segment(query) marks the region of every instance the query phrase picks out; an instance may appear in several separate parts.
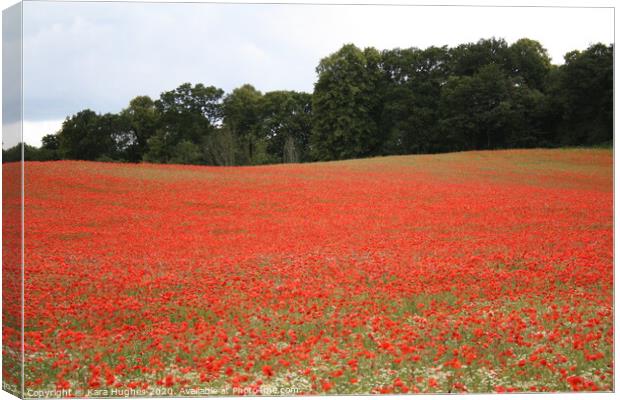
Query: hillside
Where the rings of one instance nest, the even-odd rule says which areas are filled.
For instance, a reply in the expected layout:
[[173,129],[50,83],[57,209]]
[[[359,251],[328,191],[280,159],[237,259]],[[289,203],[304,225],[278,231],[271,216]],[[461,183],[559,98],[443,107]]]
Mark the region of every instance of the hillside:
[[[613,151],[573,149],[470,152],[258,167],[216,167],[64,161],[26,164],[26,324],[27,372],[40,387],[71,387],[89,395],[114,386],[139,390],[209,388],[231,394],[238,390],[290,393],[338,393],[587,390],[612,390]],[[16,165],[4,165],[5,174]]]

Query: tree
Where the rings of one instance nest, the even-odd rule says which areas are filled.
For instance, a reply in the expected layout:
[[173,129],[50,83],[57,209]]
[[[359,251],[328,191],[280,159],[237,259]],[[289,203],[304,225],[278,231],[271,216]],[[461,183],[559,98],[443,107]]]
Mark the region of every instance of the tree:
[[551,61],[545,48],[539,42],[529,39],[519,39],[508,48],[507,55],[510,76],[514,78],[520,78],[520,83],[525,84],[532,89],[543,90],[546,81],[551,68]]
[[311,146],[314,157],[319,160],[339,159],[371,156],[379,153],[382,146],[383,138],[379,129],[382,102],[383,76],[380,69],[381,55],[375,48],[368,48],[363,51],[352,44],[347,44],[335,53],[321,60],[317,68],[318,80],[315,86],[312,102],[313,116],[313,132],[311,138]]
[[503,39],[490,38],[492,39],[481,39],[475,43],[469,43],[460,45],[454,48],[450,49],[451,66],[452,74],[458,76],[472,76],[477,73],[480,69],[490,64],[496,65],[506,71],[510,69],[508,67],[510,59],[507,42]]
[[[154,104],[164,117],[169,117],[172,115],[180,115],[184,117],[191,116],[200,116],[206,119],[212,125],[218,125],[222,117],[222,109],[221,102],[224,91],[211,85],[207,87],[202,84],[197,84],[193,86],[189,83],[184,83],[175,89],[161,94],[159,100]],[[142,101],[148,103],[147,99]]]
[[613,140],[613,45],[607,46],[598,42],[582,52],[576,50],[565,54],[565,64],[560,67],[557,84],[552,93],[558,100],[561,118],[557,126],[557,140],[564,145],[587,145],[609,143]]
[[183,140],[175,146],[170,162],[178,164],[195,164],[199,163],[201,159],[201,155],[199,147],[195,144],[187,140]]
[[111,144],[108,149],[101,157],[114,160],[129,161],[136,161],[136,155],[137,139],[135,131],[132,129],[131,122],[127,116],[123,113],[117,114],[107,113],[100,116],[97,122],[97,129],[100,135],[111,138]]
[[[144,159],[159,162],[168,162],[175,152],[176,145],[183,141],[187,141],[196,145],[200,145],[211,132],[221,123],[222,115],[222,106],[221,102],[224,91],[212,86],[207,87],[202,84],[197,84],[193,86],[189,83],[184,83],[174,90],[162,93],[159,100],[154,103],[159,116],[159,129],[146,140],[149,145],[156,143],[164,148],[153,151],[149,150]],[[153,136],[159,136],[156,140]]]
[[236,143],[235,139],[228,127],[224,125],[224,126],[218,128],[207,137],[202,145],[203,157],[206,163],[211,165],[230,166],[235,165]]
[[22,149],[24,152],[24,157],[26,152],[22,142],[18,144],[14,146],[7,149],[2,148],[2,162],[5,163],[14,162],[18,162],[22,161]]
[[440,106],[442,117],[443,138],[447,143],[451,150],[491,149],[503,146],[507,132],[507,123],[511,107],[510,100],[510,82],[499,66],[495,64],[490,64],[483,67],[473,76],[452,77],[442,89]]
[[247,84],[233,90],[224,100],[223,109],[224,123],[235,138],[238,144],[238,151],[235,158],[240,164],[255,164],[260,157],[257,153],[257,145],[258,139],[256,131],[260,121],[260,112],[262,93],[254,88],[252,85]]
[[261,122],[258,128],[258,136],[267,142],[267,152],[272,162],[301,162],[307,158],[308,145],[311,133],[311,108],[312,98],[310,94],[291,91],[275,91],[264,94],[261,104]]
[[381,129],[388,134],[384,146],[384,154],[399,154],[422,153],[432,151],[438,125],[438,112],[441,88],[447,80],[449,75],[449,56],[447,48],[430,47],[424,50],[414,48],[389,50],[382,53],[382,66],[388,83],[383,98],[383,109]]
[[511,77],[496,64],[490,64],[483,67],[473,76],[452,77],[442,89],[440,109],[442,117],[441,123],[442,139],[448,147],[442,150],[465,150],[547,146],[551,145],[548,132],[545,128],[546,97],[541,91],[528,87],[519,77]]
[[49,134],[42,137],[42,148],[49,150],[58,150],[60,145],[59,143],[59,139],[57,134]]
[[147,141],[147,150],[143,156],[143,161],[153,163],[165,163],[169,161],[172,156],[173,150],[173,146],[166,141],[167,137],[162,130],[158,130],[155,135],[151,136]]
[[160,116],[153,100],[148,96],[138,96],[131,100],[128,107],[121,111],[121,116],[127,120],[135,138],[135,143],[125,151],[128,161],[136,162],[142,160],[143,156],[148,150],[148,140],[155,135],[158,127]]
[[100,116],[91,110],[87,109],[77,113],[63,122],[62,127],[58,134],[58,143],[60,156],[65,159],[94,160],[109,154],[110,150],[115,147],[113,140],[108,131],[101,129],[100,120]]
[[[244,165],[367,157],[379,155],[423,153],[462,150],[612,144],[613,137],[613,45],[596,44],[583,51],[571,51],[565,55],[565,63],[560,66],[552,65],[546,50],[539,42],[523,37],[509,46],[504,39],[491,38],[450,48],[444,47],[393,49],[380,52],[373,48],[361,49],[350,43],[322,59],[316,69],[318,77],[312,94],[284,90],[262,93],[247,83],[224,97],[224,91],[213,86],[185,83],[173,90],[162,93],[156,102],[147,96],[137,96],[118,114],[99,114],[86,109],[66,119],[58,133],[44,136],[41,149],[23,144],[25,158],[29,160],[71,159],[224,165]],[[22,145],[2,151],[7,160],[21,158]]]
[[49,161],[56,160],[60,159],[59,148],[59,140],[57,134],[47,134],[42,139],[42,145],[40,149],[38,149],[38,159],[41,161]]

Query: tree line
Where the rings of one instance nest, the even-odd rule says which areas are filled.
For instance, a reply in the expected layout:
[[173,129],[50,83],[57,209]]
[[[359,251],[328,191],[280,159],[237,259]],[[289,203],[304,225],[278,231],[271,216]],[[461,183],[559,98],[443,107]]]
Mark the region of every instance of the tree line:
[[[503,39],[490,38],[456,46],[378,50],[372,47],[361,49],[350,43],[321,60],[316,70],[318,77],[313,94],[293,91],[260,92],[248,83],[227,93],[213,86],[185,83],[154,100],[147,96],[137,96],[119,113],[100,114],[88,109],[67,118],[59,131],[44,137],[40,148],[26,145],[24,151],[26,160],[57,160],[61,159],[218,165],[248,165],[345,159],[386,155],[445,152],[486,149],[611,145],[613,140],[613,45],[594,44],[585,50],[566,53],[564,65],[553,65],[547,52],[539,42],[523,38],[510,45]],[[3,151],[4,162],[19,160],[20,146]]]

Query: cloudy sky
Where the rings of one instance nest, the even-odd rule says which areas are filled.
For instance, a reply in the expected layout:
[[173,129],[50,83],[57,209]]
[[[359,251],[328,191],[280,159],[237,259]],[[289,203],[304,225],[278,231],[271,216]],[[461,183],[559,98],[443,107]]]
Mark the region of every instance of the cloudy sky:
[[596,42],[613,43],[613,9],[426,7],[189,4],[26,2],[24,6],[24,138],[27,143],[39,145],[41,136],[57,130],[65,117],[85,108],[90,108],[98,112],[118,112],[136,95],[146,94],[156,98],[162,91],[172,89],[184,82],[203,83],[229,90],[248,82],[262,91],[282,89],[312,91],[316,77],[314,69],[321,58],[335,51],[345,43],[353,43],[360,47],[373,46],[381,49],[399,47],[426,47],[432,45],[455,45],[493,36],[505,38],[510,44],[523,36],[538,40],[548,49],[554,63],[562,63],[564,53],[574,49],[583,49]]

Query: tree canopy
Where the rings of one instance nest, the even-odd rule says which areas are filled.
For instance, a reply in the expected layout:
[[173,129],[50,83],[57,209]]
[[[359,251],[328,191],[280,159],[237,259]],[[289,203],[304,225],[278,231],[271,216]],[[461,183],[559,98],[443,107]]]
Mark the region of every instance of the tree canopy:
[[[595,44],[584,50],[575,50],[566,54],[563,65],[553,65],[543,45],[535,40],[524,38],[510,44],[500,38],[491,38],[452,47],[402,48],[381,50],[348,44],[321,60],[316,68],[317,78],[313,93],[280,90],[263,93],[248,83],[228,92],[214,86],[186,83],[153,99],[147,96],[137,96],[119,113],[99,114],[88,108],[66,118],[59,131],[44,136],[41,148],[23,146],[26,160],[56,160],[60,159],[222,165],[248,165],[342,159],[384,155],[532,147],[611,145],[613,137],[613,45]],[[4,162],[20,160],[21,145],[3,151]]]

